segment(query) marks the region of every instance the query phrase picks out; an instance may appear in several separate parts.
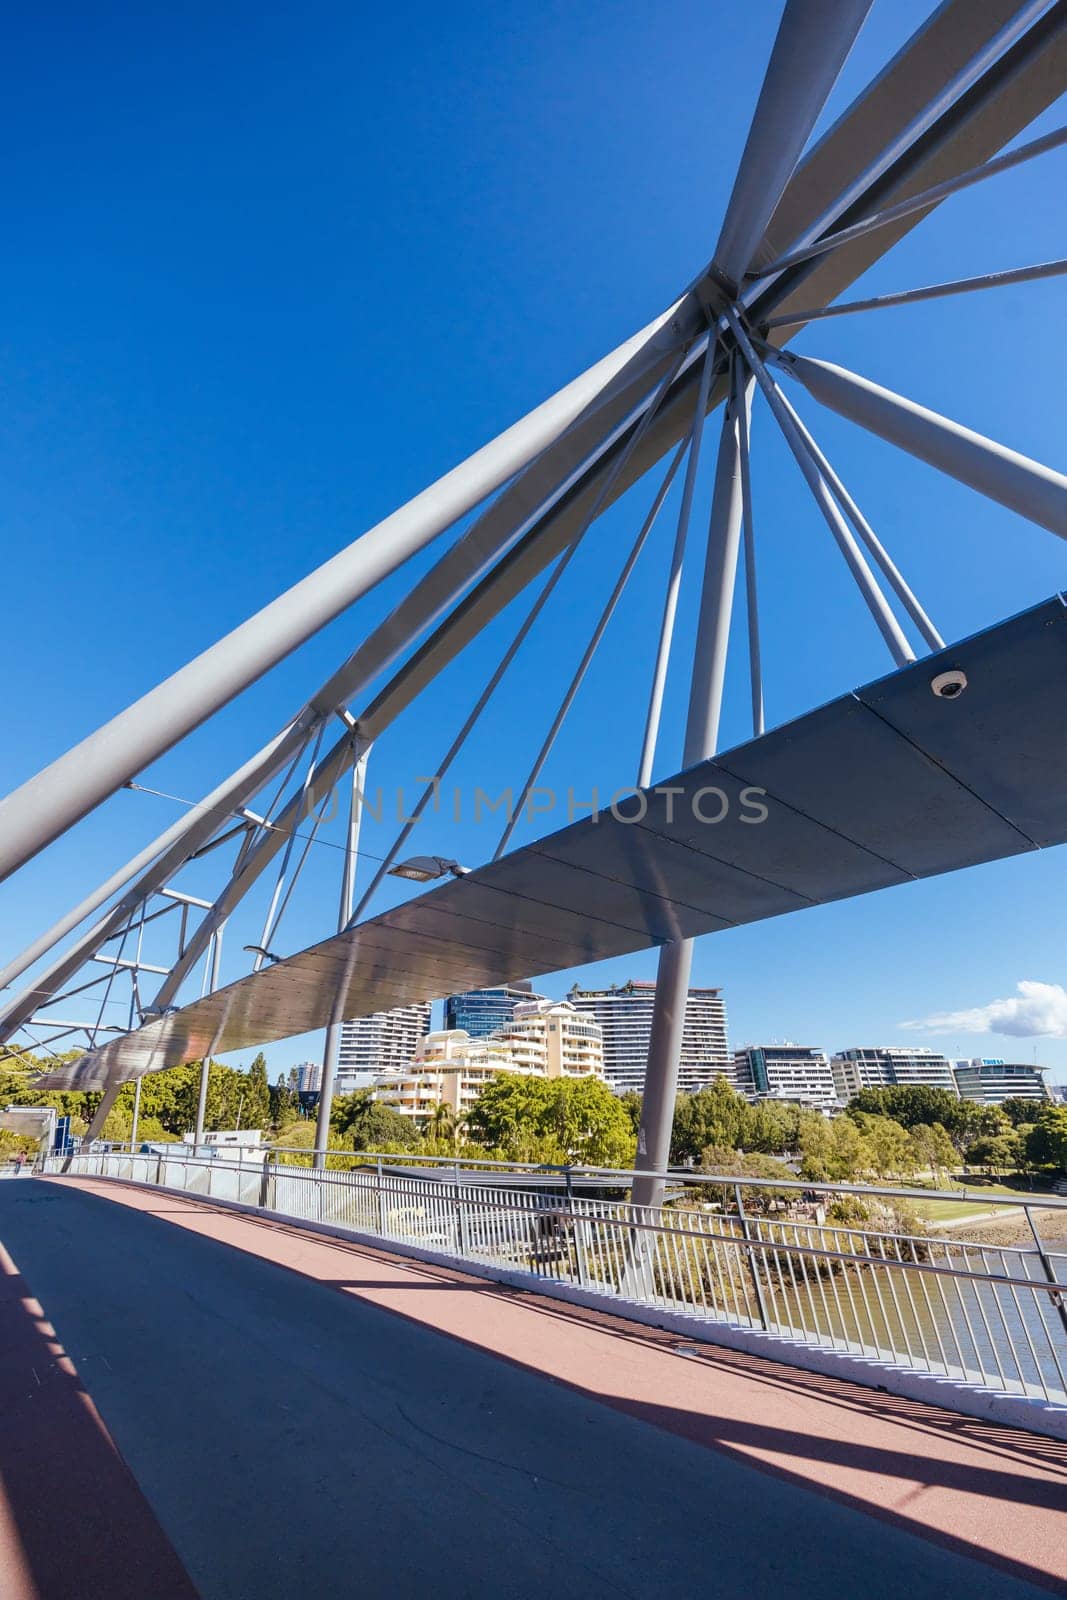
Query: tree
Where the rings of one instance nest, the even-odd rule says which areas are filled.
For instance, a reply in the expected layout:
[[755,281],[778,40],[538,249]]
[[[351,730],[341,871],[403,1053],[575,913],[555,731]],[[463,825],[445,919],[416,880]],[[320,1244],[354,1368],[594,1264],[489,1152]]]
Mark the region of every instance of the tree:
[[821,1117],[806,1119],[800,1131],[801,1176],[812,1181],[849,1181],[874,1168],[875,1158],[855,1119],[841,1117],[828,1121]]
[[636,1142],[629,1115],[615,1094],[602,1080],[590,1076],[550,1079],[550,1090],[545,1109],[545,1129],[556,1139],[568,1162],[605,1167],[631,1167],[636,1154]]
[[849,1103],[846,1114],[855,1119],[864,1115],[888,1116],[909,1130],[919,1124],[941,1123],[960,1154],[978,1137],[1006,1132],[1011,1124],[998,1108],[960,1098],[948,1089],[922,1085],[895,1085],[861,1090]]
[[626,1090],[619,1098],[619,1102],[629,1117],[633,1133],[636,1137],[639,1130],[643,1104],[643,1097],[641,1093],[635,1090]]
[[967,1165],[984,1168],[990,1175],[1017,1170],[1024,1155],[1023,1142],[1015,1130],[1005,1134],[986,1135],[975,1141],[966,1152]]
[[799,1131],[805,1113],[797,1105],[765,1101],[748,1107],[742,1129],[742,1149],[772,1155],[780,1155],[796,1151],[798,1147]]
[[[795,1174],[784,1162],[760,1153],[745,1153],[740,1155],[725,1147],[711,1146],[702,1153],[700,1168],[704,1173],[738,1177],[779,1179],[790,1182],[795,1181]],[[746,1210],[764,1211],[776,1203],[796,1198],[796,1190],[767,1188],[762,1187],[747,1190],[743,1197]],[[724,1203],[729,1204],[734,1200],[732,1190],[723,1188]]]
[[267,1129],[271,1118],[270,1090],[267,1077],[266,1060],[262,1052],[256,1055],[248,1071],[248,1082],[242,1110],[241,1123],[242,1127]]
[[919,1123],[911,1129],[910,1136],[915,1156],[916,1167],[930,1171],[936,1183],[943,1181],[942,1174],[956,1165],[957,1159],[956,1149],[942,1124],[927,1124]]
[[1046,1102],[1023,1096],[1009,1096],[1000,1103],[998,1109],[1015,1128],[1033,1123],[1037,1114]]
[[280,1074],[275,1085],[269,1088],[270,1122],[276,1133],[280,1133],[286,1128],[301,1120],[301,1109],[298,1095],[284,1074]]
[[734,1149],[740,1148],[750,1109],[746,1101],[722,1076],[709,1085],[690,1095],[678,1095],[671,1139],[670,1159],[673,1164],[696,1163],[704,1149],[713,1146],[724,1146]]
[[1025,1157],[1036,1166],[1067,1170],[1067,1106],[1047,1104],[1040,1110],[1030,1131],[1025,1138]]
[[635,1139],[629,1114],[603,1081],[590,1077],[550,1079],[501,1073],[487,1083],[467,1114],[470,1134],[482,1146],[508,1161],[629,1167],[635,1157]]
[[404,1152],[416,1150],[421,1142],[419,1131],[412,1121],[393,1108],[375,1099],[373,1089],[364,1089],[335,1099],[331,1111],[330,1126],[348,1148],[357,1151],[371,1150]]
[[889,1117],[861,1113],[854,1119],[869,1153],[870,1169],[879,1178],[905,1175],[915,1170],[916,1163],[915,1148],[906,1130],[900,1123]]

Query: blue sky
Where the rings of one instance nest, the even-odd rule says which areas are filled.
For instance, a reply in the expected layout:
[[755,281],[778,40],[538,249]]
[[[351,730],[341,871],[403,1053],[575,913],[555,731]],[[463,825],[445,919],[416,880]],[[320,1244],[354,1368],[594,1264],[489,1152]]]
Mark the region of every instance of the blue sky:
[[[0,447],[7,574],[3,790],[17,784],[603,354],[668,303],[710,255],[780,9],[768,3],[729,11],[729,29],[697,3],[525,7],[497,5],[350,7],[44,8],[13,22],[1,119],[8,152]],[[1063,984],[1067,854],[1060,849],[707,938],[697,948],[695,980],[725,986],[733,1040],[788,1038],[827,1046],[924,1041],[958,1052],[1042,1060],[1067,1078],[1067,1038],[902,1032],[900,1023],[1012,996],[1019,981]],[[1045,358],[1063,333],[1062,287],[1055,282],[836,321],[804,332],[795,348],[835,359],[1056,466],[1063,462],[1062,373]],[[957,638],[1065,587],[1062,547],[1051,537],[804,402],[797,403],[947,638]],[[768,718],[778,723],[889,669],[883,646],[761,404],[752,427]],[[520,784],[652,490],[651,480],[599,523],[456,771],[461,784]],[[1067,159],[1062,151],[948,202],[861,281],[870,294],[1061,255],[1059,210]],[[613,788],[633,778],[676,498],[655,535],[544,776],[548,784]],[[145,775],[143,782],[183,798],[202,792],[266,738],[398,597],[434,550],[388,581]],[[0,890],[0,943],[14,950],[177,814],[175,802],[122,793]],[[390,791],[433,768],[518,618],[513,610],[461,657],[376,750],[372,781]],[[923,19],[926,4],[878,0],[825,115],[831,119]],[[277,943],[294,950],[330,931],[336,901],[337,827],[315,857]],[[677,768],[697,562],[686,585],[658,769]],[[491,854],[495,835],[440,819],[426,823],[416,845],[475,862]],[[734,652],[722,744],[746,737],[746,666]],[[652,953],[585,971],[585,981],[653,975]],[[317,1050],[311,1039],[271,1047],[272,1071]],[[385,853],[391,832],[385,822],[365,831],[368,855]],[[225,975],[241,970],[235,933]],[[693,529],[706,522],[705,480]],[[1024,137],[1057,125],[1055,109]]]

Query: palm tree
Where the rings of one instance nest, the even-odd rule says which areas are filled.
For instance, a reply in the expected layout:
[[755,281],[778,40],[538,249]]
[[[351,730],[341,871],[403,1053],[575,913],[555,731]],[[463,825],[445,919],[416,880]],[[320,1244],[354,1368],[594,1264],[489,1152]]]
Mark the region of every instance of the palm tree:
[[457,1121],[451,1106],[439,1100],[427,1120],[426,1131],[434,1141],[446,1142],[451,1139],[455,1141],[457,1126]]

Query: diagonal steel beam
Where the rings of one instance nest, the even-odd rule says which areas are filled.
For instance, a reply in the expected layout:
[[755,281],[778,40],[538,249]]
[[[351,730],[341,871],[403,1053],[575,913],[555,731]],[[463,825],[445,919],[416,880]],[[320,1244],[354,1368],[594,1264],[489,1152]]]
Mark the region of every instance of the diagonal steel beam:
[[714,265],[730,283],[738,283],[749,265],[830,92],[870,8],[871,0],[787,0],[714,254]]
[[782,353],[775,363],[801,383],[815,399],[843,416],[1024,517],[1067,539],[1067,476],[846,369],[827,362]]
[[[900,200],[916,195],[983,162],[1002,148],[1060,96],[1067,81],[1067,0],[1060,0],[833,224],[848,227]],[[772,220],[776,256],[803,234],[813,211],[799,202],[822,203],[833,182],[840,186],[856,160],[869,153],[875,133],[881,139],[915,108],[917,89],[927,94],[941,80],[942,58],[950,70],[959,58],[959,38],[975,45],[974,24],[1005,11],[998,5],[965,8],[960,16],[954,4],[942,8],[941,21],[953,21],[954,29],[927,27],[802,165],[783,199],[790,203],[792,234],[777,235],[778,217]],[[829,304],[925,216],[907,217],[818,258],[789,269],[766,288],[746,291],[744,301],[753,327],[772,314],[785,314],[804,306]],[[833,157],[828,173],[818,158],[825,147]],[[774,343],[783,344],[792,334],[775,334]],[[810,167],[821,181],[812,182]]]
[[[559,438],[590,408],[596,411],[617,384],[642,380],[683,343],[677,304],[552,397],[110,721],[0,801],[0,881],[242,691],[419,550],[488,497]],[[700,311],[691,295],[686,311],[694,328]],[[658,337],[665,329],[668,350]]]

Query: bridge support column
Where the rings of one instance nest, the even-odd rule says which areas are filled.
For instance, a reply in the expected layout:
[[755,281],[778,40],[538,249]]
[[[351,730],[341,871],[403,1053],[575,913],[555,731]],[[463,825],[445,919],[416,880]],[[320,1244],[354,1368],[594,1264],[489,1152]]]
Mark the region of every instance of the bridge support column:
[[[82,1148],[87,1150],[93,1141],[98,1138],[106,1120],[114,1105],[121,1087],[121,1083],[114,1083],[105,1088],[100,1104],[91,1120],[82,1142]],[[63,1171],[68,1172],[74,1153],[68,1155],[64,1164]]]
[[[326,1166],[334,1085],[339,1056],[342,1030],[342,1010],[347,983],[343,981],[339,988],[333,1016],[326,1030],[317,1116],[313,1167],[323,1170]],[[363,795],[365,791],[366,771],[371,748],[369,745],[352,768],[350,804],[338,919],[338,932],[344,932],[352,918]]]
[[[751,373],[735,371],[735,382],[724,412],[717,462],[682,766],[688,768],[710,757],[717,748],[726,660],[742,520],[741,433],[738,423],[741,404],[750,413],[753,384]],[[694,940],[686,939],[665,944],[660,955],[635,1169],[651,1174],[664,1169],[668,1162]],[[651,1175],[634,1180],[631,1199],[636,1206],[655,1206],[662,1202],[664,1181]]]

